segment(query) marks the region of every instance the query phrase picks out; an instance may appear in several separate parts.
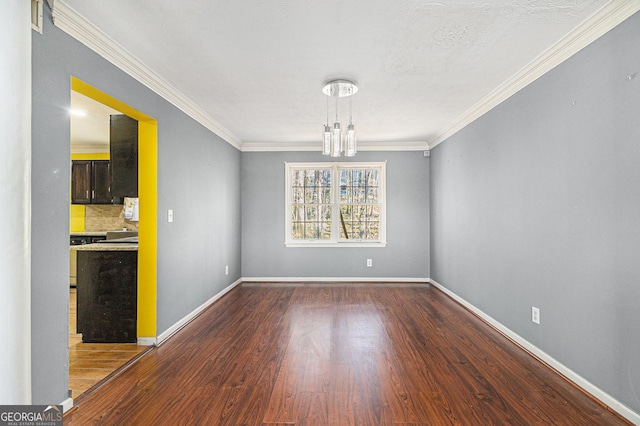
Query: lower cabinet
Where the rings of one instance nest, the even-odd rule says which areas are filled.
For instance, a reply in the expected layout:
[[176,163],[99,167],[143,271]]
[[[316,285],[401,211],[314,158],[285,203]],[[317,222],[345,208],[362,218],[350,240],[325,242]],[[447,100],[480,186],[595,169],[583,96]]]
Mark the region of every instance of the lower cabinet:
[[137,251],[77,251],[77,332],[82,334],[82,342],[87,343],[137,343]]

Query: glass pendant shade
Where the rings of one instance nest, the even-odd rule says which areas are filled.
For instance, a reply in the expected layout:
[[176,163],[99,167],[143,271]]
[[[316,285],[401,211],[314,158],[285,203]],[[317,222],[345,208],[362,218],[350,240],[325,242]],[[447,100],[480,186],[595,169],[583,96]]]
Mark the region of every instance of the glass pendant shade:
[[324,125],[323,138],[323,145],[322,154],[325,155],[330,155],[331,151],[331,135],[332,137],[331,129],[329,125]]
[[339,157],[341,154],[341,146],[342,140],[341,142],[342,137],[341,132],[340,125],[339,121],[334,123],[333,131],[331,137],[331,146],[330,155],[333,157]]
[[[327,98],[327,124],[325,125],[322,140],[322,154],[334,157],[340,157],[343,152],[347,156],[353,156],[357,153],[356,144],[355,128],[352,123],[351,112],[351,98],[358,90],[356,83],[351,80],[339,79],[326,82],[322,89],[323,93],[329,98],[335,98],[335,121],[332,128],[328,125],[329,109],[329,101]],[[346,134],[343,139],[340,126],[338,110],[338,100],[341,98],[349,98],[349,123]]]
[[345,156],[355,156],[356,152],[357,152],[356,147],[356,138],[354,125],[350,123],[348,126],[345,138]]

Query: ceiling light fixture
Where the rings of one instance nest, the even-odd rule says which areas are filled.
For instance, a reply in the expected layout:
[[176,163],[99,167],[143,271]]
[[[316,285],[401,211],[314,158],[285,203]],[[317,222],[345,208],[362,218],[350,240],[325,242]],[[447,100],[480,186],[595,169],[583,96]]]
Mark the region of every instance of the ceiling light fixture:
[[[357,151],[355,129],[352,119],[352,101],[351,96],[355,94],[358,90],[356,83],[352,81],[343,79],[327,81],[322,88],[323,93],[329,97],[335,97],[335,108],[336,118],[332,129],[329,125],[329,100],[327,97],[327,120],[324,128],[322,142],[322,154],[334,157],[340,157],[343,152],[347,156],[354,156]],[[349,97],[349,124],[347,128],[347,132],[344,141],[342,137],[341,129],[338,114],[338,100],[343,97]]]
[[72,109],[69,111],[71,115],[76,116],[82,117],[87,115],[86,111],[77,109]]

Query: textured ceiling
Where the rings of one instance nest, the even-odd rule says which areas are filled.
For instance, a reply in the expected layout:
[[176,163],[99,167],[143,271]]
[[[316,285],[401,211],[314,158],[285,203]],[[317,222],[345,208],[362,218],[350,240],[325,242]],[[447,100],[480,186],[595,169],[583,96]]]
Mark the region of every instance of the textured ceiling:
[[[359,141],[395,143],[430,140],[495,89],[609,2],[605,0],[552,1],[548,0],[441,1],[401,0],[256,0],[251,1],[171,0],[55,0],[66,4],[89,21],[205,111],[244,144],[302,143],[319,141],[321,126],[326,120],[327,97],[321,91],[322,83],[333,78],[348,78],[357,81],[360,90],[353,98],[353,115]],[[347,101],[339,105],[341,121],[347,120]],[[335,114],[333,102],[330,109],[331,122]]]

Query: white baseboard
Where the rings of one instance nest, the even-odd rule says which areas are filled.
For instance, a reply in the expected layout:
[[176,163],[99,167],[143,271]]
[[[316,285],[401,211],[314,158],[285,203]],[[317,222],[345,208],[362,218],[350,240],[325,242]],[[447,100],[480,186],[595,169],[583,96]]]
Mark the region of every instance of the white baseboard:
[[154,337],[138,337],[137,340],[137,345],[148,346],[152,346],[156,345],[157,339]]
[[583,390],[604,404],[611,410],[616,412],[636,425],[640,425],[640,414],[631,409],[617,400],[570,369],[522,337],[488,315],[450,290],[430,278],[429,282],[444,293],[481,318],[498,331],[519,345],[524,349],[547,364]]
[[156,345],[161,345],[164,341],[173,335],[214,302],[223,296],[242,282],[242,279],[239,279],[215,295],[179,321],[172,326],[157,337]]
[[419,277],[421,278],[406,278],[364,277],[244,277],[240,280],[247,283],[252,282],[298,282],[302,283],[317,282],[371,282],[394,283],[430,283],[429,278]]
[[73,400],[72,398],[68,398],[59,404],[63,406],[63,413],[65,413],[73,407]]

